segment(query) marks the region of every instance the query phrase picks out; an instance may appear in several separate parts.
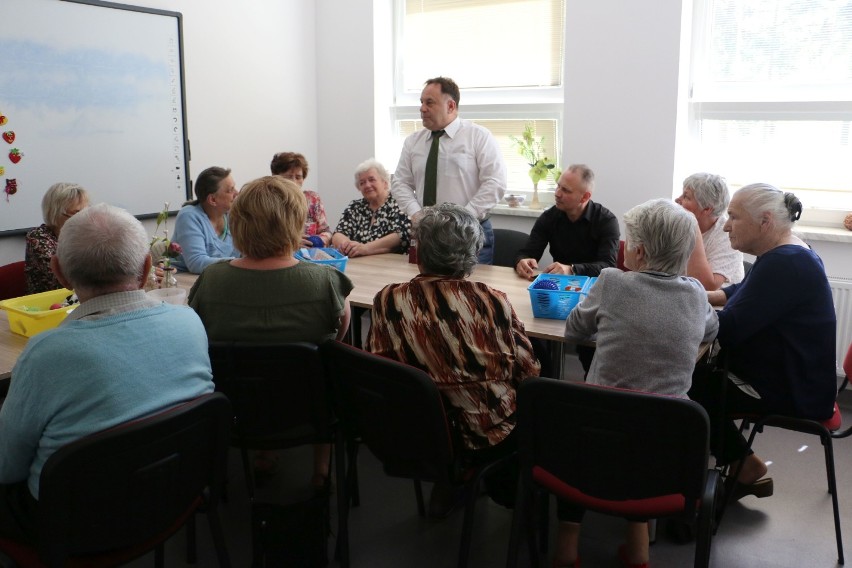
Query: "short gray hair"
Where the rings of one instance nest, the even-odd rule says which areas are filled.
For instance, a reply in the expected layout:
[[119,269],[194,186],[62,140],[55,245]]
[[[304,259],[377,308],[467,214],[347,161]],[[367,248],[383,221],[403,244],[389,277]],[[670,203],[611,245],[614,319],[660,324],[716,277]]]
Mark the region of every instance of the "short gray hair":
[[725,179],[721,176],[714,174],[703,172],[689,175],[683,182],[683,189],[688,188],[692,190],[696,201],[701,209],[711,207],[713,212],[714,217],[720,217],[727,209],[730,199],[730,194]]
[[595,175],[592,169],[588,166],[584,164],[573,164],[568,167],[568,171],[572,172],[579,176],[587,191],[591,194],[594,190],[595,184]]
[[477,218],[465,208],[453,203],[445,203],[423,209],[414,231],[417,242],[417,253],[419,261],[427,273],[437,274],[461,278],[470,274],[477,262],[478,255],[484,244],[484,232]]
[[117,291],[138,289],[145,261],[149,253],[148,238],[144,228],[138,220],[125,210],[106,204],[99,204],[85,209],[72,217],[65,223],[59,237],[56,256],[63,274],[75,290],[84,289],[95,296]]
[[696,244],[697,221],[695,216],[669,199],[653,199],[634,207],[623,216],[626,230],[626,246],[644,245],[646,269],[670,274],[685,275],[689,258]]
[[359,176],[371,170],[375,170],[379,177],[387,183],[390,184],[390,176],[386,168],[378,161],[374,158],[370,158],[357,166],[354,175],[355,187],[358,188]]
[[81,186],[75,183],[63,182],[52,184],[42,199],[41,205],[44,223],[51,227],[57,227],[60,218],[64,215],[67,215],[67,209],[78,201],[82,201],[88,203],[89,198],[86,190]]
[[765,183],[755,183],[743,187],[735,193],[741,197],[741,204],[748,214],[756,221],[760,221],[763,213],[770,213],[770,222],[778,231],[787,231],[791,229],[794,222],[798,220],[802,212],[803,207],[801,201],[792,193],[783,191],[772,185]]

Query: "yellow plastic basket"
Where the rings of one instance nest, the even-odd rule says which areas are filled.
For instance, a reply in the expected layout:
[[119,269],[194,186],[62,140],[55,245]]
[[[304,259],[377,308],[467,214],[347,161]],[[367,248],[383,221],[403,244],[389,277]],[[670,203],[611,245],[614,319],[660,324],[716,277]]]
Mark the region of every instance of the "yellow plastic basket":
[[63,308],[50,310],[51,304],[62,303],[74,292],[66,289],[59,289],[10,299],[0,302],[0,307],[7,312],[10,330],[14,333],[27,337],[31,337],[43,331],[56,327],[79,303]]

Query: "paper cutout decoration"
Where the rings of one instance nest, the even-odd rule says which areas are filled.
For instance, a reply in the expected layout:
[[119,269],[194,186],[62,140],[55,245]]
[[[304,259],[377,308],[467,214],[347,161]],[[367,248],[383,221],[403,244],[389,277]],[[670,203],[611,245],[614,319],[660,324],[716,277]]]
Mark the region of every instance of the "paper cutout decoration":
[[13,148],[8,155],[10,160],[13,164],[17,164],[22,159],[23,155],[18,148]]
[[3,141],[4,139],[8,144],[12,144],[14,142],[15,138],[15,132],[13,131],[7,131],[2,134]]
[[0,176],[3,176],[5,173],[5,167],[1,166],[0,167]]
[[4,115],[0,114],[0,126],[7,124],[8,120],[8,118]]
[[9,196],[13,195],[18,191],[17,183],[17,179],[8,179],[8,177],[5,181],[5,187],[4,191],[6,194],[6,201],[9,202]]

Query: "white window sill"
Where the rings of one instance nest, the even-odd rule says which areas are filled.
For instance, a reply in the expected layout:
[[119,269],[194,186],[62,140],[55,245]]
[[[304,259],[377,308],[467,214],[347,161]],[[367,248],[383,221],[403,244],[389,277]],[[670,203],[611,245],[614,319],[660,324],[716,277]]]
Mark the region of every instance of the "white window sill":
[[543,203],[540,209],[531,209],[528,205],[523,205],[515,207],[510,207],[504,204],[498,204],[492,208],[491,213],[493,215],[499,215],[523,217],[538,217],[548,208],[553,204],[545,205]]
[[794,233],[806,241],[822,241],[844,243],[852,243],[852,232],[842,227],[832,227],[805,225],[794,225]]

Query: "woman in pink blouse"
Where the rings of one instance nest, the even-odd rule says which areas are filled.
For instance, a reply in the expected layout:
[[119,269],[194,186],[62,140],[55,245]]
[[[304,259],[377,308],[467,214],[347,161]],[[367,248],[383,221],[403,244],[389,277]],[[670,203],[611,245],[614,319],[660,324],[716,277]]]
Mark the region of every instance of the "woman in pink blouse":
[[[332,233],[327,221],[326,214],[321,199],[316,192],[303,189],[308,208],[307,219],[305,225],[305,233],[302,238],[302,246],[309,247],[327,247],[331,243]],[[307,161],[302,154],[290,152],[281,152],[274,155],[270,165],[272,175],[279,175],[294,182],[301,188],[309,170]]]

